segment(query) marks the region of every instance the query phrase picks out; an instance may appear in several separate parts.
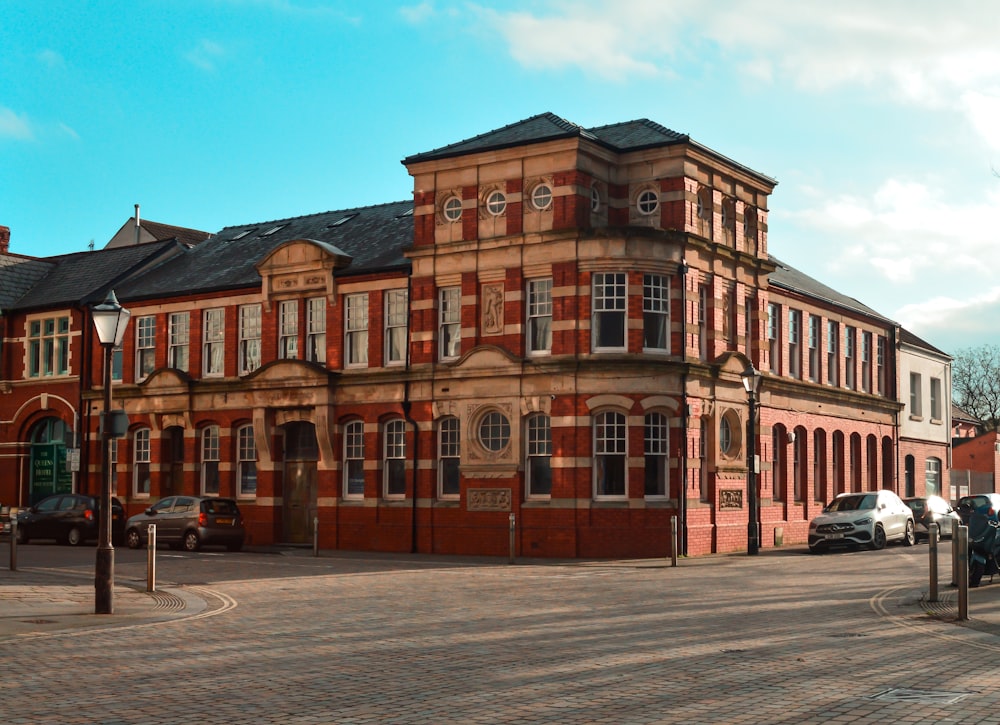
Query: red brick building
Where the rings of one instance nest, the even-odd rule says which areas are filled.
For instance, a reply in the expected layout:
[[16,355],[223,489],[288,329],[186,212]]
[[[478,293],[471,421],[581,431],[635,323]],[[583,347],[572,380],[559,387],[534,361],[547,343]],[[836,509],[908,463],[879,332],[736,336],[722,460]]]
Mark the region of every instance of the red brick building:
[[[116,445],[115,492],[133,512],[172,492],[234,496],[247,516],[251,544],[312,541],[314,522],[323,548],[506,555],[513,520],[517,555],[558,557],[669,556],[671,519],[678,518],[682,554],[737,550],[747,545],[747,474],[755,442],[747,440],[748,399],[739,374],[751,363],[764,374],[755,436],[763,545],[804,542],[809,519],[838,491],[900,488],[900,330],[894,322],[778,261],[768,253],[767,216],[774,180],[646,119],[588,130],[546,113],[404,161],[414,181],[414,200],[226,228],[191,249],[176,244],[169,253],[94,282],[78,304],[32,297],[49,288],[40,278],[4,310],[3,384],[44,396],[31,373],[32,321],[57,313],[69,317],[67,374],[44,382],[76,387],[80,405],[57,411],[40,397],[36,417],[58,419],[83,448],[76,488],[97,490],[96,423],[102,400],[101,350],[94,344],[86,307],[113,287],[132,315],[113,398],[129,413],[130,433]],[[0,501],[34,490],[28,465],[32,426],[10,394],[0,397],[0,437],[14,448],[0,460]]]

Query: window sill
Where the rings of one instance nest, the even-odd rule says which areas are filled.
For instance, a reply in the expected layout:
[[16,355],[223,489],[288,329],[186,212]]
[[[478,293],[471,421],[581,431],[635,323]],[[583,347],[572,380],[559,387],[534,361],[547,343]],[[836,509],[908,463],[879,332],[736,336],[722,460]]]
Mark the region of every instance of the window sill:
[[909,420],[916,422],[922,422],[924,419],[922,415],[909,415]]

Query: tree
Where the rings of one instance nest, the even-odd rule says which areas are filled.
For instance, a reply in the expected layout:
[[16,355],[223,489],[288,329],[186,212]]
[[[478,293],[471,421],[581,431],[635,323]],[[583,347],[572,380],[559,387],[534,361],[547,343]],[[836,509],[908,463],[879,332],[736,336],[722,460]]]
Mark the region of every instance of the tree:
[[985,345],[975,348],[964,349],[955,354],[952,365],[952,378],[953,396],[958,404],[969,413],[980,419],[989,430],[996,429],[1000,418],[1000,345]]

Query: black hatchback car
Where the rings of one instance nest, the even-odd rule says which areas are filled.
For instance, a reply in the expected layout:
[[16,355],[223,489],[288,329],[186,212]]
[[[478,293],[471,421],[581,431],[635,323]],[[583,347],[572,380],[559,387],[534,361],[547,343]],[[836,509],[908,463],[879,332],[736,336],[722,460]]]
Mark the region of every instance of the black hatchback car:
[[[54,539],[60,543],[76,546],[86,541],[97,540],[99,535],[99,498],[82,494],[65,493],[51,495],[17,514],[17,542],[24,545],[33,539]],[[111,525],[113,542],[122,542],[125,520],[123,507],[117,498],[112,498]]]

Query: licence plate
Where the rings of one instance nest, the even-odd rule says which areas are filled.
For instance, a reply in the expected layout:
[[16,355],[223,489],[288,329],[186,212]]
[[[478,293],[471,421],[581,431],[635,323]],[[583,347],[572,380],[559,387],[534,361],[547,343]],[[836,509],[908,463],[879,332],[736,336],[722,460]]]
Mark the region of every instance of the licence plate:
[[835,540],[844,538],[844,534],[840,533],[835,533],[831,534],[825,534],[824,538],[828,540]]
[[233,518],[217,518],[216,523],[220,525],[233,525]]

